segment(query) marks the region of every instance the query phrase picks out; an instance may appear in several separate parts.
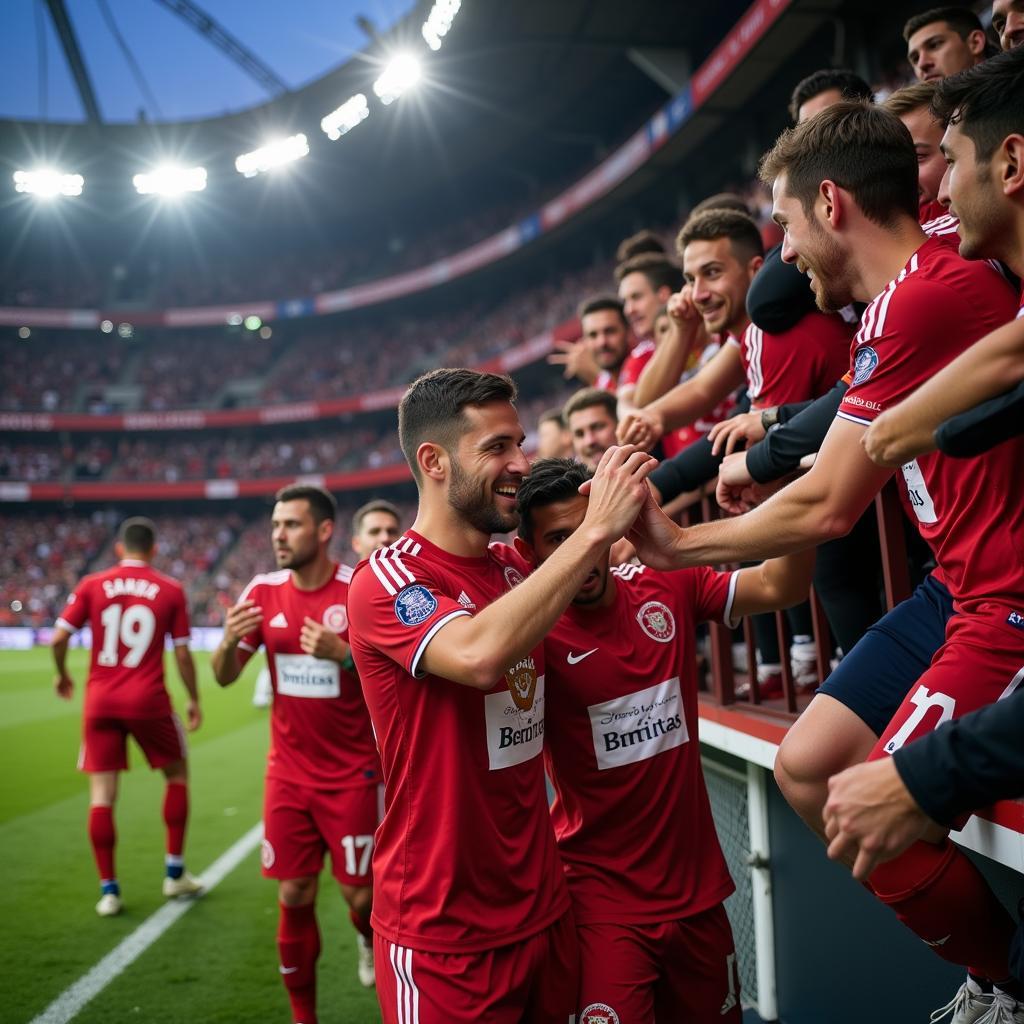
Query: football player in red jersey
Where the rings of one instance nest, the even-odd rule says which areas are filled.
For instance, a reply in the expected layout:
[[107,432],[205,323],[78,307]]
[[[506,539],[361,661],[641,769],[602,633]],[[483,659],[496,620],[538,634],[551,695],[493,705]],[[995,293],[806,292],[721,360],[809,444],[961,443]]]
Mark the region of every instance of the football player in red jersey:
[[359,507],[353,515],[351,544],[354,551],[360,559],[367,558],[377,548],[385,547],[395,542],[401,534],[400,515],[398,508],[390,502],[378,498],[370,501]]
[[[731,626],[744,615],[787,607],[806,599],[814,562],[813,550],[731,573],[700,567],[666,574],[633,564],[609,568],[607,560],[595,567],[545,640],[546,701],[545,762],[556,794],[551,813],[573,905],[581,951],[580,1021],[585,1024],[602,1011],[621,1021],[705,1024],[742,1019],[735,948],[723,901],[734,888],[717,839],[701,769],[697,735],[696,625],[714,619]],[[535,461],[517,496],[520,518],[517,548],[531,564],[543,565],[582,525],[589,500],[578,492],[591,473],[573,460],[551,459]]]
[[131,518],[121,525],[115,549],[120,562],[116,567],[83,578],[55,624],[51,649],[57,666],[56,691],[66,701],[72,698],[74,683],[65,666],[70,637],[87,623],[92,631],[92,652],[85,697],[84,728],[79,768],[90,775],[89,835],[100,877],[101,897],[95,910],[102,916],[116,915],[123,909],[114,858],[116,837],[113,814],[120,772],[127,769],[127,737],[133,736],[153,769],[159,768],[168,780],[162,811],[167,830],[165,896],[197,896],[203,885],[184,870],[183,849],[188,813],[187,749],[181,722],[173,712],[165,686],[163,665],[165,637],[171,636],[178,670],[188,693],[186,716],[189,732],[202,724],[195,670],[188,645],[190,634],[186,598],[180,583],[150,567],[155,553],[155,527],[147,518]]
[[385,782],[385,809],[374,854],[374,942],[379,968],[377,990],[385,1023],[456,1024],[568,1021],[575,1008],[578,962],[575,930],[546,800],[542,757],[545,697],[543,638],[597,563],[635,518],[646,496],[650,456],[631,449],[613,448],[600,460],[584,525],[535,574],[524,580],[528,567],[511,547],[488,544],[492,534],[517,527],[516,495],[529,466],[521,449],[524,433],[513,403],[516,388],[510,378],[463,369],[440,369],[422,376],[410,386],[399,407],[399,439],[420,491],[417,520],[398,542],[373,554],[357,568],[350,591],[353,651],[380,748]]
[[358,935],[360,980],[367,988],[374,984],[370,914],[372,895],[370,862],[379,814],[380,765],[370,723],[348,644],[348,595],[352,569],[331,559],[329,551],[337,509],[333,497],[320,487],[296,483],[278,492],[271,520],[271,538],[279,571],[255,576],[226,616],[224,637],[211,658],[215,677],[222,686],[232,683],[261,644],[266,650],[274,691],[264,810],[263,875],[278,880],[280,970],[296,1023],[316,1024],[316,963],[321,949],[315,912],[318,881],[326,850]]
[[[861,444],[866,427],[882,412],[902,400],[978,339],[1013,317],[1016,298],[1004,279],[985,262],[965,260],[939,239],[926,237],[917,220],[917,164],[910,134],[893,114],[875,107],[843,102],[783,134],[762,163],[762,176],[773,184],[774,216],[785,232],[783,256],[809,272],[819,306],[833,310],[856,300],[868,302],[851,354],[850,384],[811,471],[750,513],[681,531],[649,505],[636,544],[644,563],[665,568],[765,557],[799,549],[847,532],[893,473],[870,462]],[[1018,438],[970,460],[930,454],[902,466],[902,491],[938,564],[938,570],[856,644],[784,739],[775,765],[776,778],[790,803],[821,835],[828,776],[869,757],[883,757],[937,724],[1011,693],[1024,678],[1024,633],[1015,627],[1024,580],[1019,554],[1024,548],[1024,509],[1003,499],[1018,487],[1024,444]],[[946,1010],[959,1014],[957,1003],[973,998],[985,1012],[984,985],[993,984],[1016,1007],[1006,958],[1013,922],[970,861],[947,839],[937,844],[917,843],[902,856],[875,869],[868,881],[874,893],[943,958],[967,967],[971,976]]]

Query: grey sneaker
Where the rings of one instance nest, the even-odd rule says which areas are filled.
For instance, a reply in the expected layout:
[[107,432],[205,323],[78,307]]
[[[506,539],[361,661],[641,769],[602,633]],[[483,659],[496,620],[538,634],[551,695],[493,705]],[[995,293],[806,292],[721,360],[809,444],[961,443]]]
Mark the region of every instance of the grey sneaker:
[[370,988],[375,986],[375,968],[373,946],[361,933],[357,933],[358,962],[357,971],[360,983],[365,987]]
[[186,871],[177,879],[165,876],[162,889],[163,895],[168,898],[185,897],[196,897],[204,893],[204,887],[201,881],[193,877]]
[[936,1024],[949,1018],[948,1024],[976,1024],[989,1012],[993,1004],[993,995],[986,993],[975,993],[965,981],[960,987],[951,1001],[931,1014],[930,1019],[931,1024]]
[[1012,996],[997,990],[992,998],[990,1006],[986,1013],[976,1019],[976,1024],[1024,1024],[1024,1004],[1020,1003]]

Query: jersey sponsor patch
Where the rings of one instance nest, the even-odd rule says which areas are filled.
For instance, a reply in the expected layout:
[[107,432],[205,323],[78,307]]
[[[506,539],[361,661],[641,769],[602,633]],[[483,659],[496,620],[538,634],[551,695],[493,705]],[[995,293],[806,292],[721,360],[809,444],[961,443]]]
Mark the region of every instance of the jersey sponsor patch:
[[298,655],[277,653],[275,657],[275,663],[278,694],[292,697],[320,699],[335,698],[340,695],[340,666],[335,662],[303,654]]
[[544,675],[536,677],[533,699],[529,710],[525,710],[516,703],[510,689],[485,695],[485,722],[490,770],[499,770],[526,762],[541,754],[543,745],[544,723]]
[[620,1018],[616,1011],[608,1005],[603,1003],[592,1003],[583,1009],[580,1018],[581,1024],[620,1024]]
[[663,603],[659,601],[649,601],[642,605],[636,616],[638,622],[646,635],[657,642],[668,643],[673,639],[676,633],[675,621],[671,610]]
[[675,677],[649,688],[588,707],[598,769],[603,770],[645,760],[688,742],[689,738],[683,711],[679,677]]
[[879,363],[878,353],[871,346],[864,346],[857,350],[853,367],[854,373],[851,386],[857,386],[868,380]]
[[529,711],[533,708],[538,676],[533,656],[527,656],[505,672],[505,680],[513,700],[516,705],[520,710]]
[[901,467],[910,503],[918,520],[923,523],[930,524],[936,523],[938,519],[932,499],[929,493],[920,467],[915,459]]
[[413,585],[403,590],[395,599],[394,608],[396,616],[400,622],[407,626],[415,626],[427,620],[434,612],[438,605],[436,599],[427,588],[421,585]]
[[325,609],[322,616],[322,621],[324,625],[334,633],[339,634],[345,631],[348,626],[348,618],[346,606],[342,604],[334,604]]
[[524,578],[522,574],[513,566],[505,566],[503,570],[504,577],[510,588],[513,588],[523,582]]

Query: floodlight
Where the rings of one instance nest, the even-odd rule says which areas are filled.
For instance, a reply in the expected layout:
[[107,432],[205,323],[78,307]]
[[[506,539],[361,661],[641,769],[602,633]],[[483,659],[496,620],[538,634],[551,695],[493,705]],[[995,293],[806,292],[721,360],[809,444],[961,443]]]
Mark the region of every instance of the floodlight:
[[440,49],[444,38],[450,30],[455,17],[461,6],[461,0],[436,0],[422,28],[422,35],[430,49],[435,51]]
[[106,320],[101,321],[100,328],[103,333],[108,334],[112,332],[114,328],[113,322],[108,319],[104,319]]
[[241,326],[243,323],[243,316],[239,313],[235,312],[228,315],[226,323],[230,326]]
[[133,183],[137,192],[141,194],[179,195],[184,192],[195,192],[205,190],[207,182],[207,170],[203,167],[184,168],[173,166],[161,166],[150,172],[133,175]]
[[391,103],[419,81],[421,74],[420,61],[411,54],[400,54],[392,59],[383,72],[374,83],[373,90],[383,104],[387,105]]
[[321,120],[321,127],[330,140],[336,140],[354,128],[369,116],[369,109],[367,99],[364,94],[360,93],[352,97]]
[[289,137],[275,140],[256,150],[239,156],[235,162],[236,169],[246,177],[251,177],[275,167],[294,161],[308,154],[309,148],[306,136],[300,133]]
[[16,191],[38,195],[42,198],[49,198],[57,196],[77,196],[82,194],[84,179],[81,175],[61,173],[52,169],[40,169],[32,171],[16,170],[13,175]]
[[132,338],[134,333],[133,326],[127,322],[118,323],[117,331],[118,335],[123,339],[127,340]]
[[260,338],[264,340],[269,340],[272,336],[272,329],[269,325],[265,325],[260,328],[259,333]]
[[28,326],[24,326],[19,328],[18,333],[18,337],[23,340],[25,340],[31,337],[31,330]]
[[256,331],[261,327],[262,323],[261,318],[255,315],[248,315],[244,321],[244,327],[250,331]]

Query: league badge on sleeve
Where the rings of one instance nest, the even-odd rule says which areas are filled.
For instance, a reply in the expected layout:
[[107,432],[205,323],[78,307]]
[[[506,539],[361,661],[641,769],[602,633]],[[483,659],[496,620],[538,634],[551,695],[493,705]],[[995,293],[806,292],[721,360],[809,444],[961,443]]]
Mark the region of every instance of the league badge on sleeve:
[[854,374],[852,382],[852,386],[860,385],[869,379],[879,362],[879,358],[877,352],[869,346],[864,346],[858,350],[854,359]]
[[405,589],[396,597],[394,607],[396,616],[400,622],[407,626],[415,626],[425,621],[433,614],[437,607],[437,600],[426,587],[419,585],[413,585]]

